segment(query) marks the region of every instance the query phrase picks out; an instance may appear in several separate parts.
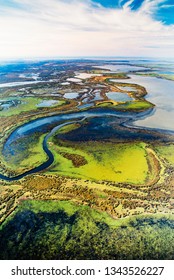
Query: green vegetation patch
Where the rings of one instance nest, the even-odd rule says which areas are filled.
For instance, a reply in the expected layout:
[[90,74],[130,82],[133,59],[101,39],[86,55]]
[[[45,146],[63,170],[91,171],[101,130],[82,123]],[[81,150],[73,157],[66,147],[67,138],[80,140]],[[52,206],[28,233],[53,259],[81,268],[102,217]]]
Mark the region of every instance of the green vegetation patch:
[[0,259],[39,259],[43,260],[62,259],[139,259],[174,259],[174,217],[164,216],[159,217],[154,215],[144,216],[139,216],[119,221],[112,219],[107,215],[96,211],[86,206],[78,206],[69,202],[53,202],[47,201],[43,202],[37,201],[25,201],[19,207],[15,213],[1,226],[0,233]]
[[72,131],[80,127],[80,124],[76,123],[71,124],[67,125],[66,125],[60,128],[58,132],[56,133],[60,134],[69,133],[67,132]]
[[39,165],[47,160],[47,156],[43,149],[43,142],[45,135],[44,133],[38,140],[38,142],[34,143],[32,144],[34,145],[30,145],[30,148],[28,150],[28,157],[22,160],[20,164],[20,167],[25,169],[26,168],[32,168]]
[[[7,109],[1,110],[0,111],[0,116],[5,117],[14,115],[18,115],[21,113],[25,112],[29,112],[33,110],[41,110],[46,107],[48,108],[60,106],[65,104],[66,102],[62,100],[57,100],[57,103],[56,103],[51,106],[46,106],[46,105],[39,108],[39,106],[38,105],[44,101],[47,100],[49,101],[49,99],[45,99],[33,97],[24,97],[20,98],[16,98],[16,99],[20,101],[20,103],[15,106],[13,106]],[[11,98],[11,99],[15,99],[15,98]]]
[[110,82],[110,79],[128,79],[130,78],[126,75],[128,74],[122,73],[109,73],[102,76],[108,76],[109,74],[110,77],[106,79],[106,82]]
[[127,101],[129,102],[121,103],[115,103],[117,102],[110,100],[112,101],[106,102],[101,102],[97,104],[97,106],[102,107],[106,107],[115,108],[116,110],[125,111],[143,111],[154,107],[155,106],[151,103],[145,100]]
[[[76,178],[79,178],[95,180],[102,180],[118,182],[123,182],[137,184],[141,184],[145,182],[147,178],[148,174],[148,170],[147,155],[144,143],[123,143],[119,144],[106,142],[81,142],[77,144],[75,143],[59,141],[58,143],[54,143],[54,138],[53,141],[48,144],[50,144],[50,148],[54,155],[55,159],[54,164],[50,167],[49,172],[56,172],[59,174]],[[76,159],[76,155],[80,156],[86,160],[86,164],[80,165],[75,165],[73,161],[69,158],[63,156],[63,153],[71,154],[72,158]]]
[[42,135],[38,134],[33,134],[32,136],[23,138],[22,137],[21,141],[16,142],[16,147],[17,151],[15,155],[11,156],[10,154],[8,158],[7,153],[5,158],[2,157],[2,160],[7,168],[9,171],[9,169],[19,174],[24,172],[25,171],[33,168],[39,165],[47,160],[47,156],[43,149],[43,145],[42,145],[45,134]]
[[152,73],[142,73],[144,74],[140,73],[136,73],[136,75],[146,76],[151,77],[161,78],[169,80],[174,80],[174,75],[172,74],[166,74]]
[[14,107],[10,107],[9,109],[0,111],[0,116],[6,116],[4,117],[15,115],[17,115],[23,112],[31,111],[32,110],[37,109],[37,104],[41,102],[42,102],[42,100],[41,98],[27,97],[25,98],[21,98],[19,99],[21,103]]
[[144,110],[149,109],[155,106],[153,104],[149,102],[144,100],[145,101],[134,101],[126,102],[126,104],[124,104],[125,109],[132,110]]
[[166,160],[170,165],[174,166],[174,144],[168,144],[164,145],[155,146],[155,148],[154,148],[162,158]]

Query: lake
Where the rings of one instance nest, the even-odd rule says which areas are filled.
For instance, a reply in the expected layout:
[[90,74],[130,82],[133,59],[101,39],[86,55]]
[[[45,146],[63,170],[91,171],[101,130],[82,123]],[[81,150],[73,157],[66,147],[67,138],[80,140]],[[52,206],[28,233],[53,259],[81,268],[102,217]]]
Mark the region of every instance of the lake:
[[[127,72],[134,71],[150,70],[149,65],[154,70],[159,73],[162,71],[167,73],[167,68],[170,73],[174,71],[174,64],[169,62],[163,62],[149,61],[145,66],[137,66],[122,64],[124,65],[113,65],[107,64],[101,66],[97,66],[97,68],[101,68],[108,69],[111,71],[122,72],[128,73],[128,75],[131,79],[127,82],[123,79],[119,80],[115,80],[115,82],[138,84],[145,87],[148,93],[146,99],[156,105],[156,109],[155,109],[153,114],[143,119],[138,120],[133,124],[137,126],[142,126],[152,128],[157,128],[167,130],[174,130],[174,121],[173,123],[174,115],[174,81],[172,81],[160,78],[130,74]],[[132,91],[132,87],[127,87],[130,88]],[[135,63],[138,64],[138,61]]]
[[126,94],[127,93],[117,92],[110,92],[106,93],[106,94],[108,98],[117,102],[121,102],[130,101],[133,99]]
[[[159,78],[153,77],[148,77],[137,75],[128,75],[131,79],[130,78],[129,83],[136,84],[138,84],[145,87],[148,93],[146,97],[146,99],[156,105],[156,110],[154,110],[154,114],[148,116],[144,119],[138,120],[134,122],[134,125],[138,126],[142,126],[152,128],[156,128],[168,130],[174,130],[174,121],[173,123],[174,117],[174,81],[171,81]],[[115,80],[118,82],[125,82],[125,80]]]
[[14,87],[19,86],[28,85],[32,84],[30,85],[40,83],[42,83],[46,81],[42,81],[36,80],[38,81],[31,81],[17,82],[3,83],[0,84],[0,88]]
[[124,64],[117,65],[109,64],[104,64],[106,65],[96,66],[93,67],[103,69],[109,70],[113,72],[120,73],[118,72],[123,72],[138,71],[148,70],[150,68],[148,68],[141,66],[136,66]]
[[79,93],[75,92],[69,92],[71,93],[66,93],[64,94],[64,98],[69,99],[74,99],[78,97]]
[[37,107],[50,107],[59,103],[59,101],[57,100],[43,100],[41,103],[37,104]]

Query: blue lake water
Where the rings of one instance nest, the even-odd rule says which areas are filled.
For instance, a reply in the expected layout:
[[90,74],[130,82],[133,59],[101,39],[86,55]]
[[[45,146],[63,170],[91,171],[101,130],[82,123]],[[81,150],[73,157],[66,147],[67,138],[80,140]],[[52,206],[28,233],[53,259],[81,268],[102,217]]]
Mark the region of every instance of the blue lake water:
[[123,64],[117,65],[119,64],[115,65],[109,64],[104,64],[106,65],[96,66],[95,67],[95,68],[99,68],[109,70],[113,72],[120,73],[118,72],[123,72],[138,71],[142,71],[148,69],[150,69],[142,66],[136,66]]
[[57,100],[43,100],[42,102],[37,105],[37,107],[50,107],[59,103],[59,101]]
[[92,107],[94,104],[95,103],[88,103],[78,106],[79,109],[84,109]]
[[[144,119],[135,121],[134,123],[135,125],[153,128],[158,128],[168,130],[174,130],[174,81],[171,81],[163,79],[152,77],[147,77],[136,75],[128,75],[131,79],[130,78],[129,83],[138,84],[145,87],[148,93],[147,97],[145,98],[157,106],[156,107],[154,111],[154,115],[148,116]],[[125,82],[125,80],[117,80],[117,82]]]
[[38,81],[31,81],[17,82],[3,83],[0,84],[0,88],[14,87],[26,85],[35,84],[39,83],[43,83],[45,81],[40,81],[36,80]]
[[16,99],[12,100],[8,99],[10,100],[0,100],[0,106],[3,110],[7,110],[12,107],[14,107],[21,103],[21,101]]
[[78,97],[79,93],[75,92],[69,92],[71,93],[66,93],[64,94],[64,98],[70,99],[74,99]]
[[103,99],[100,93],[101,93],[100,90],[96,90],[92,93],[96,96],[92,99],[93,101],[102,100]]
[[120,102],[129,101],[133,99],[126,94],[121,92],[110,92],[106,93],[106,94],[108,98],[117,102]]

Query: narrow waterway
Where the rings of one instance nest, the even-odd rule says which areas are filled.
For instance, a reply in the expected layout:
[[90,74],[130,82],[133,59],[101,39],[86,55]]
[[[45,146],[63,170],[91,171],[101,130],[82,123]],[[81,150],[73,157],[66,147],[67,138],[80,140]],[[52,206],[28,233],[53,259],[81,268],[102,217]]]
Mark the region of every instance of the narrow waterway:
[[[119,119],[119,118],[123,119],[122,123],[126,124],[133,120],[137,119],[142,118],[151,113],[151,110],[141,113],[118,112],[113,110],[105,109],[92,109],[94,110],[83,111],[75,113],[64,114],[60,115],[46,117],[34,120],[27,123],[15,129],[11,134],[7,140],[4,145],[2,155],[3,153],[4,158],[15,157],[17,152],[22,152],[17,149],[16,143],[24,137],[30,137],[32,134],[42,130],[47,133],[43,141],[43,149],[46,154],[48,158],[45,162],[38,166],[19,175],[13,177],[9,177],[2,174],[0,174],[0,178],[4,180],[11,181],[18,180],[30,174],[36,173],[46,169],[53,163],[54,157],[52,153],[49,149],[47,143],[49,138],[57,131],[62,127],[66,125],[74,123],[81,122],[85,119],[94,118],[113,117]],[[50,132],[50,124],[53,127]]]

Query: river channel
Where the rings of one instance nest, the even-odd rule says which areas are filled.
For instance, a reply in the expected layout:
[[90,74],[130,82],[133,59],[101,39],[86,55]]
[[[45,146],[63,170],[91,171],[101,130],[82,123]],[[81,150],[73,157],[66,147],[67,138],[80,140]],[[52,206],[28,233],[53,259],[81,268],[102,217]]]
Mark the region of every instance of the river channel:
[[[2,153],[4,158],[15,158],[16,154],[20,151],[16,144],[20,140],[28,138],[29,139],[32,134],[39,132],[46,134],[46,135],[43,141],[43,149],[47,156],[47,161],[40,165],[20,175],[15,176],[11,178],[0,173],[0,179],[11,181],[21,179],[27,175],[39,172],[49,167],[54,162],[54,157],[47,144],[49,138],[59,129],[64,126],[72,123],[81,122],[85,119],[89,120],[91,118],[109,118],[122,119],[121,126],[132,128],[134,132],[130,132],[136,134],[136,129],[146,129],[147,132],[153,130],[158,131],[162,131],[162,133],[173,133],[174,129],[174,82],[168,80],[151,77],[142,76],[133,74],[129,74],[130,79],[126,81],[126,83],[139,84],[145,87],[148,93],[146,99],[155,104],[155,109],[148,110],[145,112],[141,113],[119,112],[114,110],[101,108],[84,110],[79,112],[62,114],[49,116],[31,121],[15,129],[8,138],[4,145]],[[116,80],[112,79],[111,81],[118,82],[125,82],[125,80]],[[128,132],[124,130],[125,138]],[[114,70],[112,66],[110,70]]]
[[[15,158],[17,153],[20,153],[20,147],[18,147],[17,142],[22,140],[29,139],[33,133],[41,132],[43,133],[47,133],[43,141],[43,149],[46,154],[48,158],[47,161],[40,165],[19,175],[13,177],[9,177],[2,174],[0,174],[1,179],[9,181],[18,180],[30,174],[36,173],[45,169],[49,167],[53,163],[54,159],[52,152],[49,149],[47,145],[48,139],[57,131],[62,127],[66,125],[74,123],[81,122],[85,119],[96,118],[100,118],[105,119],[112,118],[113,123],[113,118],[116,120],[120,119],[120,122],[123,126],[134,120],[145,117],[146,115],[151,114],[152,110],[141,113],[118,112],[118,111],[107,109],[101,108],[99,109],[92,109],[75,113],[63,114],[41,118],[31,121],[15,129],[11,134],[5,143],[3,149],[2,153],[5,158]],[[123,136],[125,133],[123,131]]]

